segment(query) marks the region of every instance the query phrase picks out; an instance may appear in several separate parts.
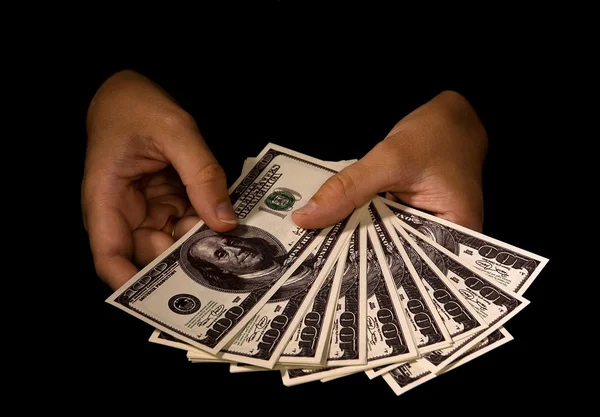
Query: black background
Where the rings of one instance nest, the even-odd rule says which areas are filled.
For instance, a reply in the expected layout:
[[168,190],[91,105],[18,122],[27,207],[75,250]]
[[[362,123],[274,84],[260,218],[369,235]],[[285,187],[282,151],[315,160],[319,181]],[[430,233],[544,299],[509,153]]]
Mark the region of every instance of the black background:
[[[91,408],[140,412],[142,408],[188,413],[206,413],[214,407],[224,407],[227,413],[332,413],[424,411],[438,413],[460,410],[465,413],[534,407],[550,398],[555,402],[567,401],[573,386],[568,376],[571,343],[565,343],[564,323],[568,316],[558,298],[560,282],[568,279],[561,267],[559,240],[550,209],[557,204],[557,132],[552,125],[554,94],[543,77],[547,62],[541,56],[508,55],[489,47],[484,55],[477,46],[441,48],[435,59],[423,60],[402,54],[406,40],[385,36],[386,48],[380,49],[380,40],[367,41],[361,36],[335,36],[308,42],[303,35],[280,24],[273,33],[263,26],[254,34],[242,31],[231,41],[226,41],[224,32],[213,33],[213,38],[199,36],[193,50],[170,49],[164,44],[146,44],[143,52],[133,40],[123,54],[112,53],[119,42],[109,41],[92,54],[80,49],[77,59],[52,71],[70,102],[62,109],[65,126],[62,135],[70,154],[60,159],[61,187],[66,196],[62,208],[75,232],[69,245],[78,262],[61,274],[60,285],[54,287],[56,318],[50,331],[52,345],[38,352],[38,362],[52,367],[43,377],[49,390],[58,388],[66,402],[81,399]],[[549,263],[524,295],[532,303],[505,325],[514,340],[397,398],[381,377],[370,381],[363,372],[326,383],[316,382],[285,388],[278,372],[231,374],[225,364],[189,364],[184,351],[148,342],[152,327],[104,302],[112,292],[96,277],[78,202],[85,154],[85,115],[89,100],[104,78],[118,69],[137,68],[164,86],[192,113],[209,145],[226,170],[230,184],[237,178],[245,158],[257,155],[269,141],[324,160],[358,159],[382,139],[399,119],[443,89],[456,89],[465,93],[482,115],[491,142],[484,170],[485,234],[551,259]]]

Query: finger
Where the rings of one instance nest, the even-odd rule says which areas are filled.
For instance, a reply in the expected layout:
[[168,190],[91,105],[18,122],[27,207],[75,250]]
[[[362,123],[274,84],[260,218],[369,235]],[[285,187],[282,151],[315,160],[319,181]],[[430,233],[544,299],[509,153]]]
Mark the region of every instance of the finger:
[[393,194],[389,192],[386,192],[385,197],[387,199],[394,202],[399,202],[398,198]]
[[160,195],[169,194],[177,194],[186,195],[185,187],[181,181],[180,177],[172,166],[169,166],[161,171],[144,177],[140,182],[140,188],[147,199],[150,199]]
[[194,208],[190,205],[186,211],[185,210],[184,216],[197,216],[197,214]]
[[164,195],[147,202],[146,211],[146,216],[144,220],[139,226],[139,228],[152,228],[159,231],[166,223],[171,216],[179,218],[183,216],[189,206],[189,202],[186,197],[175,195]]
[[175,240],[178,240],[184,235],[200,221],[200,217],[193,215],[188,215],[190,216],[185,216],[180,219],[179,220],[174,227],[174,230],[172,235]]
[[131,227],[119,210],[110,203],[92,204],[87,216],[87,221],[90,245],[96,271],[99,277],[115,291],[139,271],[130,260],[133,252],[133,242],[131,234]]
[[194,129],[176,137],[169,145],[164,147],[165,155],[171,162],[179,174],[188,194],[191,204],[207,226],[218,232],[223,232],[233,229],[236,225],[238,220],[233,211],[227,186],[226,177],[224,171],[198,132]]
[[133,239],[133,248],[134,246],[133,258],[135,262],[140,268],[144,267],[155,259],[169,248],[175,241],[170,234],[160,231],[148,228],[139,228],[132,233]]
[[174,185],[168,184],[162,184],[144,188],[143,193],[146,199],[148,200],[165,195],[174,195],[187,196],[186,191],[182,184],[178,187]]
[[319,189],[307,204],[294,212],[292,219],[298,226],[308,229],[317,229],[332,225],[344,219],[356,208],[362,206],[378,193],[384,191],[389,182],[389,175],[385,164],[376,164],[376,155],[368,154],[364,158],[345,168],[327,180]]

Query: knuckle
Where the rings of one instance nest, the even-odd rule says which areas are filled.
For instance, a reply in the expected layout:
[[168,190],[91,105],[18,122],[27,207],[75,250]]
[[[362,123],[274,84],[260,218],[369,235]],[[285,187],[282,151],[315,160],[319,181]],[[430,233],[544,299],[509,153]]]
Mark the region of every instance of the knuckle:
[[356,189],[356,183],[352,175],[346,170],[342,170],[332,177],[331,178],[332,182],[330,184],[335,197],[339,197],[354,202],[352,197],[355,193]]
[[180,108],[173,109],[169,109],[162,112],[160,116],[160,122],[166,131],[175,133],[188,131],[197,128],[195,120],[191,114]]
[[193,186],[202,186],[225,180],[225,173],[223,169],[218,162],[212,162],[200,168],[194,176],[193,179]]

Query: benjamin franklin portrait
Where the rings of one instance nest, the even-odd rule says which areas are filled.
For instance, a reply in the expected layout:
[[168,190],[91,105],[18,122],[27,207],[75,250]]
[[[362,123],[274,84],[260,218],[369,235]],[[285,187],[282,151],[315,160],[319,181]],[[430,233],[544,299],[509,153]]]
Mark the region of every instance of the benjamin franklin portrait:
[[416,229],[425,236],[456,255],[459,255],[459,246],[454,237],[445,226],[428,220],[423,220],[419,226],[416,226]]
[[201,284],[221,291],[234,292],[249,292],[267,286],[281,277],[285,271],[281,260],[287,253],[282,243],[269,233],[256,227],[245,225],[239,225],[234,229],[226,233],[218,233],[210,229],[201,231],[189,238],[181,247],[181,261],[183,270],[195,281]]
[[[189,238],[181,247],[181,262],[182,268],[190,278],[202,285],[221,291],[230,292],[250,292],[267,286],[275,282],[282,277],[286,270],[282,263],[288,255],[283,244],[275,237],[264,230],[253,226],[245,225],[239,225],[234,229],[225,233],[218,233],[210,229],[201,231]],[[272,298],[289,296],[289,291],[283,289],[291,290],[308,277],[313,277],[308,267],[301,265]]]
[[375,289],[379,286],[381,280],[385,279],[382,274],[381,267],[378,261],[375,251],[369,243],[366,250],[367,266],[366,270],[367,278],[367,299],[372,297],[375,293]]
[[352,257],[349,254],[344,267],[344,268],[341,286],[340,291],[338,298],[340,298],[346,294],[351,287],[358,285],[359,275],[359,269],[360,267],[358,259],[356,256]]

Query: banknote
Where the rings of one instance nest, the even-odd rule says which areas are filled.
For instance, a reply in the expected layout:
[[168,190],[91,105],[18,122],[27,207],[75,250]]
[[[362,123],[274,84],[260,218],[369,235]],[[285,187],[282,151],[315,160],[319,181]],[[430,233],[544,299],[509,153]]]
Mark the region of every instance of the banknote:
[[438,373],[461,355],[478,344],[482,340],[494,331],[497,330],[529,304],[529,301],[516,294],[508,292],[460,262],[456,256],[443,247],[432,241],[427,242],[426,237],[399,219],[389,212],[395,228],[429,264],[431,268],[446,276],[459,291],[462,296],[478,313],[484,319],[488,326],[485,330],[456,342],[451,347],[428,353],[424,357],[436,367],[434,372]]
[[[149,339],[150,342],[176,348],[177,349],[184,350],[192,354],[193,359],[197,361],[208,362],[227,362],[215,356],[196,348],[186,343],[182,342],[169,334],[162,332],[159,330],[155,329],[152,333]],[[188,358],[190,357],[188,353]]]
[[[366,255],[366,236],[367,232],[365,220],[370,222],[370,218],[365,216],[350,238],[339,296],[332,329],[326,367],[319,367],[320,370],[328,370],[332,367],[347,365],[353,365],[366,363],[366,282],[366,263],[359,260]],[[232,372],[247,372],[265,370],[265,368],[242,364],[231,365]]]
[[344,250],[351,235],[359,222],[364,209],[360,207],[342,221],[329,228],[325,238],[311,253],[296,270],[279,289],[235,337],[232,342],[225,346],[218,356],[226,360],[270,368],[274,366],[290,338],[292,333],[303,318],[307,308],[337,261],[340,253]]
[[387,265],[394,280],[404,312],[410,323],[410,328],[420,354],[426,353],[452,345],[452,338],[416,270],[421,270],[422,259],[412,248],[408,250],[402,243],[389,219],[383,219],[375,205],[371,203],[370,208],[373,218],[373,225],[379,239]]
[[213,355],[198,349],[186,343],[180,341],[169,334],[162,332],[159,330],[155,329],[152,333],[149,339],[150,342],[186,351],[186,354],[190,362],[199,363],[224,363],[225,361]]
[[367,328],[368,364],[375,366],[412,359],[419,356],[416,344],[412,336],[407,318],[397,292],[396,284],[387,265],[386,259],[378,236],[374,226],[375,216],[371,203],[368,209],[372,223],[367,225],[367,316]]
[[[352,324],[349,323],[350,314],[346,314],[344,317],[346,320],[347,326],[346,324],[347,329],[343,332],[342,336],[346,342],[345,345],[345,357],[351,356],[350,352],[354,352],[355,346],[365,345],[359,342],[363,339],[359,339],[358,343],[353,339],[357,339],[358,329],[358,325],[361,321],[358,319],[354,320]],[[187,347],[188,353],[188,357],[190,360],[195,362],[202,361],[206,358],[212,358],[212,360],[219,360],[223,362],[229,362],[212,355],[203,352],[189,345],[179,342],[178,341],[178,346],[183,348]],[[232,363],[231,365],[230,372],[235,373],[268,370],[270,368],[263,368],[263,367],[237,363]],[[350,160],[348,161],[321,161],[326,165],[335,169],[341,169],[357,160]],[[257,157],[248,157],[244,162],[241,175],[246,175],[257,161]],[[342,286],[344,289],[348,287],[347,282],[349,281],[347,270],[354,270],[354,268],[347,268],[344,272],[344,283]],[[350,329],[355,332],[352,339],[350,336],[348,329]],[[365,362],[366,358],[364,347],[362,355],[359,359],[363,358]],[[301,325],[299,325],[297,331],[300,335],[302,334]],[[287,353],[284,349],[284,353],[280,356],[279,361]],[[155,336],[162,332],[156,331],[152,334]],[[350,302],[354,307],[356,304],[355,311],[357,308],[356,301],[355,303]],[[287,349],[290,347],[292,340],[289,341]],[[327,323],[328,319],[324,319],[323,322]],[[314,361],[307,361],[309,365]],[[272,369],[279,369],[278,365]],[[314,298],[318,300],[318,295]],[[326,286],[327,282],[322,285]],[[364,304],[364,300],[362,300],[362,304]],[[356,232],[358,234],[358,227]],[[366,229],[362,229],[366,232]],[[330,276],[327,278],[331,278],[331,274]],[[331,285],[329,285],[330,289]],[[335,288],[333,288],[334,292]],[[362,309],[363,313],[364,309]],[[357,313],[356,317],[358,317]]]
[[[405,237],[405,235],[399,233],[390,233],[399,248],[401,247],[408,256],[408,260],[416,276],[420,277],[421,282],[444,325],[455,342],[481,332],[485,328],[489,327],[485,321],[474,308],[465,300],[460,292],[444,274],[439,271],[420,248],[414,248]],[[374,198],[373,204],[380,216],[383,215],[386,224],[392,225],[392,229],[396,232],[395,224],[388,219],[390,212],[381,202],[382,199]]]
[[[325,366],[330,367],[366,364],[367,359],[366,332],[367,279],[366,274],[366,262],[361,262],[361,257],[366,255],[367,222],[362,221],[351,237],[340,289],[327,353]],[[371,221],[367,217],[365,221]]]
[[187,233],[108,298],[107,302],[188,344],[215,355],[236,336],[288,279],[294,275],[296,270],[322,241],[332,226],[322,230],[305,230],[295,225],[291,218],[292,210],[305,204],[327,179],[337,172],[322,164],[318,159],[269,143],[260,154],[254,166],[230,187],[230,197],[240,224],[229,233],[216,233],[200,221]]
[[[229,362],[207,353],[177,339],[170,335],[160,331],[161,330],[154,329],[149,339],[150,343],[151,342],[189,351],[188,358],[193,361],[206,360],[225,362]],[[322,161],[323,164],[333,169],[340,170],[346,166],[357,161],[355,160],[351,160],[347,161]],[[247,175],[257,162],[258,158],[256,157],[250,157],[245,159],[241,173],[241,177]],[[256,367],[256,368],[261,370],[264,368]],[[237,365],[236,366],[241,367],[241,365]]]
[[404,364],[383,375],[383,378],[393,391],[398,396],[436,377],[446,373],[490,351],[499,347],[514,339],[503,326],[486,337],[479,344],[462,355],[440,373],[436,374],[428,370],[426,360],[422,359],[417,360],[408,364]]
[[[352,160],[328,161],[320,161],[320,163],[327,167],[336,171],[339,171],[357,161],[357,158]],[[242,176],[249,172],[256,162],[258,157],[249,157],[244,160],[242,169],[241,174]]]
[[193,348],[193,347],[186,343],[182,342],[169,334],[164,333],[157,329],[154,329],[149,339],[150,342],[176,348],[182,350],[187,350],[191,348],[197,351],[199,357],[203,358],[212,359],[216,359],[216,357],[205,352],[201,350]]
[[367,224],[366,255],[360,259],[367,263],[366,269],[367,281],[367,364],[354,366],[293,369],[282,370],[282,378],[284,385],[290,386],[318,380],[338,375],[343,375],[368,369],[378,366],[401,363],[419,357],[417,346],[413,339],[410,328],[396,289],[396,285],[388,267],[381,244],[373,223],[375,218],[370,206],[368,210],[371,222]]
[[[421,280],[419,273],[422,269],[423,260],[410,244],[397,234],[390,218],[382,218],[374,202],[369,206],[373,217],[373,226],[376,231],[384,253],[387,265],[394,279],[398,293],[403,306],[404,312],[410,323],[413,338],[421,355],[451,346],[453,342],[443,320]],[[344,370],[348,375],[364,369],[370,377],[379,376],[400,364],[394,364],[374,367],[370,364],[362,368],[348,367]],[[427,361],[421,361],[416,367],[431,370],[432,368]],[[477,312],[472,312],[470,317],[477,316]]]
[[283,365],[298,364],[318,364],[322,362],[325,348],[329,341],[329,331],[334,311],[345,266],[348,251],[344,248],[337,261],[318,291],[311,301],[309,307],[303,315],[304,316],[291,337],[277,362]]
[[456,255],[462,263],[466,263],[482,275],[492,279],[505,290],[522,295],[548,263],[548,259],[451,222],[386,199],[381,199],[391,211],[401,220]]
[[463,297],[471,304],[488,325],[493,324],[516,311],[520,311],[527,302],[521,296],[504,290],[487,278],[485,278],[461,263],[454,255],[432,241],[428,241],[417,231],[404,224],[398,226],[405,228],[413,242],[417,244],[446,276],[459,291]]
[[241,365],[237,363],[231,363],[230,365],[229,372],[232,373],[244,373],[256,371],[276,371],[277,369],[275,368],[271,369],[267,368],[257,367],[250,365]]
[[267,368],[266,368],[250,365],[240,364],[236,362],[230,362],[229,371],[231,373],[245,373],[249,372],[268,371],[277,371],[281,370],[276,367],[272,368],[273,369]]

